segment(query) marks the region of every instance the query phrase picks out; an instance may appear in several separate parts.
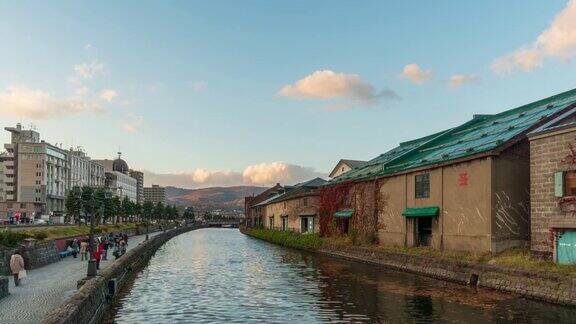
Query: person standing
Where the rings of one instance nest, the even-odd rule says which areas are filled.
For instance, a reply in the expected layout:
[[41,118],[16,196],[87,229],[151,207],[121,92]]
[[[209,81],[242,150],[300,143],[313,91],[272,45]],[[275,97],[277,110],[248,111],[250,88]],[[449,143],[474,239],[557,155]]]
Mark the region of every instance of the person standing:
[[102,260],[107,260],[107,256],[108,252],[109,244],[108,240],[106,236],[103,236],[102,239],[103,252],[102,256]]
[[26,270],[25,269],[25,267],[24,260],[19,251],[17,251],[11,256],[10,263],[10,268],[14,277],[14,280],[15,286],[19,286],[20,280],[20,275],[19,277],[20,271]]
[[73,258],[77,258],[77,255],[79,251],[79,244],[77,239],[74,239],[72,243],[71,244]]
[[101,261],[104,249],[103,244],[104,243],[99,243],[97,247],[97,249],[94,255],[94,257],[96,261],[96,269],[98,270],[100,265],[100,261]]
[[85,241],[87,240],[83,240],[80,245],[80,247],[81,261],[88,260],[88,242]]

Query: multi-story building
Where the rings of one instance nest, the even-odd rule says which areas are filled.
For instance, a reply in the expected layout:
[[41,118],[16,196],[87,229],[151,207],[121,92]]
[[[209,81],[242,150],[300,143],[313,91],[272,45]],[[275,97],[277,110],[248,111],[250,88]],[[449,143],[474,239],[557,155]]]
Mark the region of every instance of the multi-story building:
[[153,185],[150,187],[144,187],[144,200],[147,201],[154,202],[152,203],[157,204],[159,202],[163,204],[166,204],[166,191],[164,187],[160,187],[159,185]]
[[143,203],[144,201],[144,176],[143,172],[134,170],[130,170],[130,176],[133,178],[137,180],[137,193],[136,200],[137,198],[137,203]]
[[71,188],[75,186],[82,187],[82,186],[99,187],[104,186],[105,182],[104,166],[90,159],[84,151],[79,148],[71,148],[68,152],[70,170],[69,181],[69,187]]
[[11,133],[11,143],[4,145],[6,151],[1,155],[0,160],[2,165],[0,177],[4,181],[0,184],[3,192],[0,196],[0,214],[9,217],[16,212],[20,213],[21,218],[33,218],[43,214],[52,214],[57,215],[63,213],[65,197],[68,189],[69,164],[67,152],[58,147],[40,140],[39,133],[34,130],[24,130],[18,123],[15,127],[4,128]]
[[120,152],[118,158],[114,160],[95,160],[96,163],[104,166],[105,174],[105,186],[110,189],[114,194],[122,199],[127,196],[131,201],[136,202],[137,200],[137,189],[138,181],[129,175],[130,170],[127,163],[121,158],[121,154]]
[[[320,188],[320,206],[319,207],[321,235],[354,234],[357,238],[386,246],[400,246],[400,247],[429,246],[438,250],[466,251],[475,253],[497,253],[512,247],[525,247],[530,244],[531,220],[530,174],[532,170],[545,178],[532,178],[541,184],[534,189],[543,195],[531,198],[534,204],[541,204],[532,211],[543,211],[544,214],[552,214],[553,199],[548,191],[553,172],[568,171],[560,169],[538,169],[556,167],[561,153],[549,160],[549,155],[537,164],[534,157],[531,158],[527,134],[565,113],[576,109],[576,89],[493,115],[474,115],[470,121],[437,133],[398,144],[398,146],[376,157],[363,166],[349,170]],[[538,241],[541,241],[551,225],[546,222],[548,215],[532,215],[532,221],[544,222],[538,225]],[[540,153],[534,151],[538,145],[538,137],[532,137],[533,151],[536,155],[552,152],[552,144],[556,150],[556,140],[544,139],[545,147]],[[548,250],[539,242],[532,247],[545,252]],[[569,154],[563,142],[558,142],[559,147]],[[564,220],[564,215],[553,220]]]
[[318,205],[319,207],[319,187],[327,183],[324,179],[316,178],[306,182],[298,184],[294,186],[284,187],[285,191],[278,191],[276,195],[252,207],[254,214],[261,213],[263,208],[266,218],[262,225],[270,229],[274,229],[302,233],[315,233],[319,232]]
[[264,222],[265,212],[265,208],[261,206],[255,207],[265,201],[274,197],[285,189],[278,182],[276,185],[264,191],[257,195],[248,196],[244,198],[244,209],[245,225],[248,227],[258,227],[263,226]]

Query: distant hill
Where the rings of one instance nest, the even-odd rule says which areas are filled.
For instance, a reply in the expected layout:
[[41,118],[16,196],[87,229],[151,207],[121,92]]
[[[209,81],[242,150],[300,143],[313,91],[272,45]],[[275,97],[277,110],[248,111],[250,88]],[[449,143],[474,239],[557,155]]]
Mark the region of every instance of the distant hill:
[[235,209],[242,209],[244,205],[244,197],[259,194],[268,188],[263,187],[249,186],[216,187],[197,189],[186,189],[168,186],[166,189],[166,195],[169,203],[182,206],[193,206],[198,209],[224,209],[228,210]]

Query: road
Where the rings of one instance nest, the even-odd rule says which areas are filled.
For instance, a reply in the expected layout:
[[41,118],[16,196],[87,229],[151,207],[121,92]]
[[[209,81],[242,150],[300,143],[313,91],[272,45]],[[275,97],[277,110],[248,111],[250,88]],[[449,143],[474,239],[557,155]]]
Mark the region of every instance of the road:
[[[0,300],[0,323],[40,323],[42,319],[46,314],[66,301],[76,290],[77,281],[85,277],[87,269],[87,262],[80,261],[80,257],[74,259],[71,255],[58,262],[36,269],[28,271],[28,277],[23,279],[19,287],[15,287],[12,278],[10,278],[10,296]],[[145,235],[131,237],[129,240],[128,250],[136,246],[141,242],[145,240]],[[106,267],[115,260],[110,250],[108,256],[108,261],[101,261],[100,265],[101,269]],[[160,232],[150,234],[152,237]]]

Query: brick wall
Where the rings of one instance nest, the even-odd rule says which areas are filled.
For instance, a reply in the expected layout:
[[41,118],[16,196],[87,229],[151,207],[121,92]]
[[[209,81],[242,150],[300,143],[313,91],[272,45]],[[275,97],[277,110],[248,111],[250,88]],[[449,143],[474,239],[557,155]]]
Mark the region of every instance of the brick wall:
[[531,198],[531,248],[534,254],[547,258],[552,258],[554,245],[550,231],[552,225],[556,223],[561,223],[565,226],[576,226],[575,218],[572,213],[563,212],[558,205],[558,198],[554,196],[554,172],[569,170],[571,167],[565,160],[570,151],[569,144],[576,144],[576,128],[573,129],[532,136],[530,139],[530,144],[531,164],[530,168],[531,180],[530,190]]

